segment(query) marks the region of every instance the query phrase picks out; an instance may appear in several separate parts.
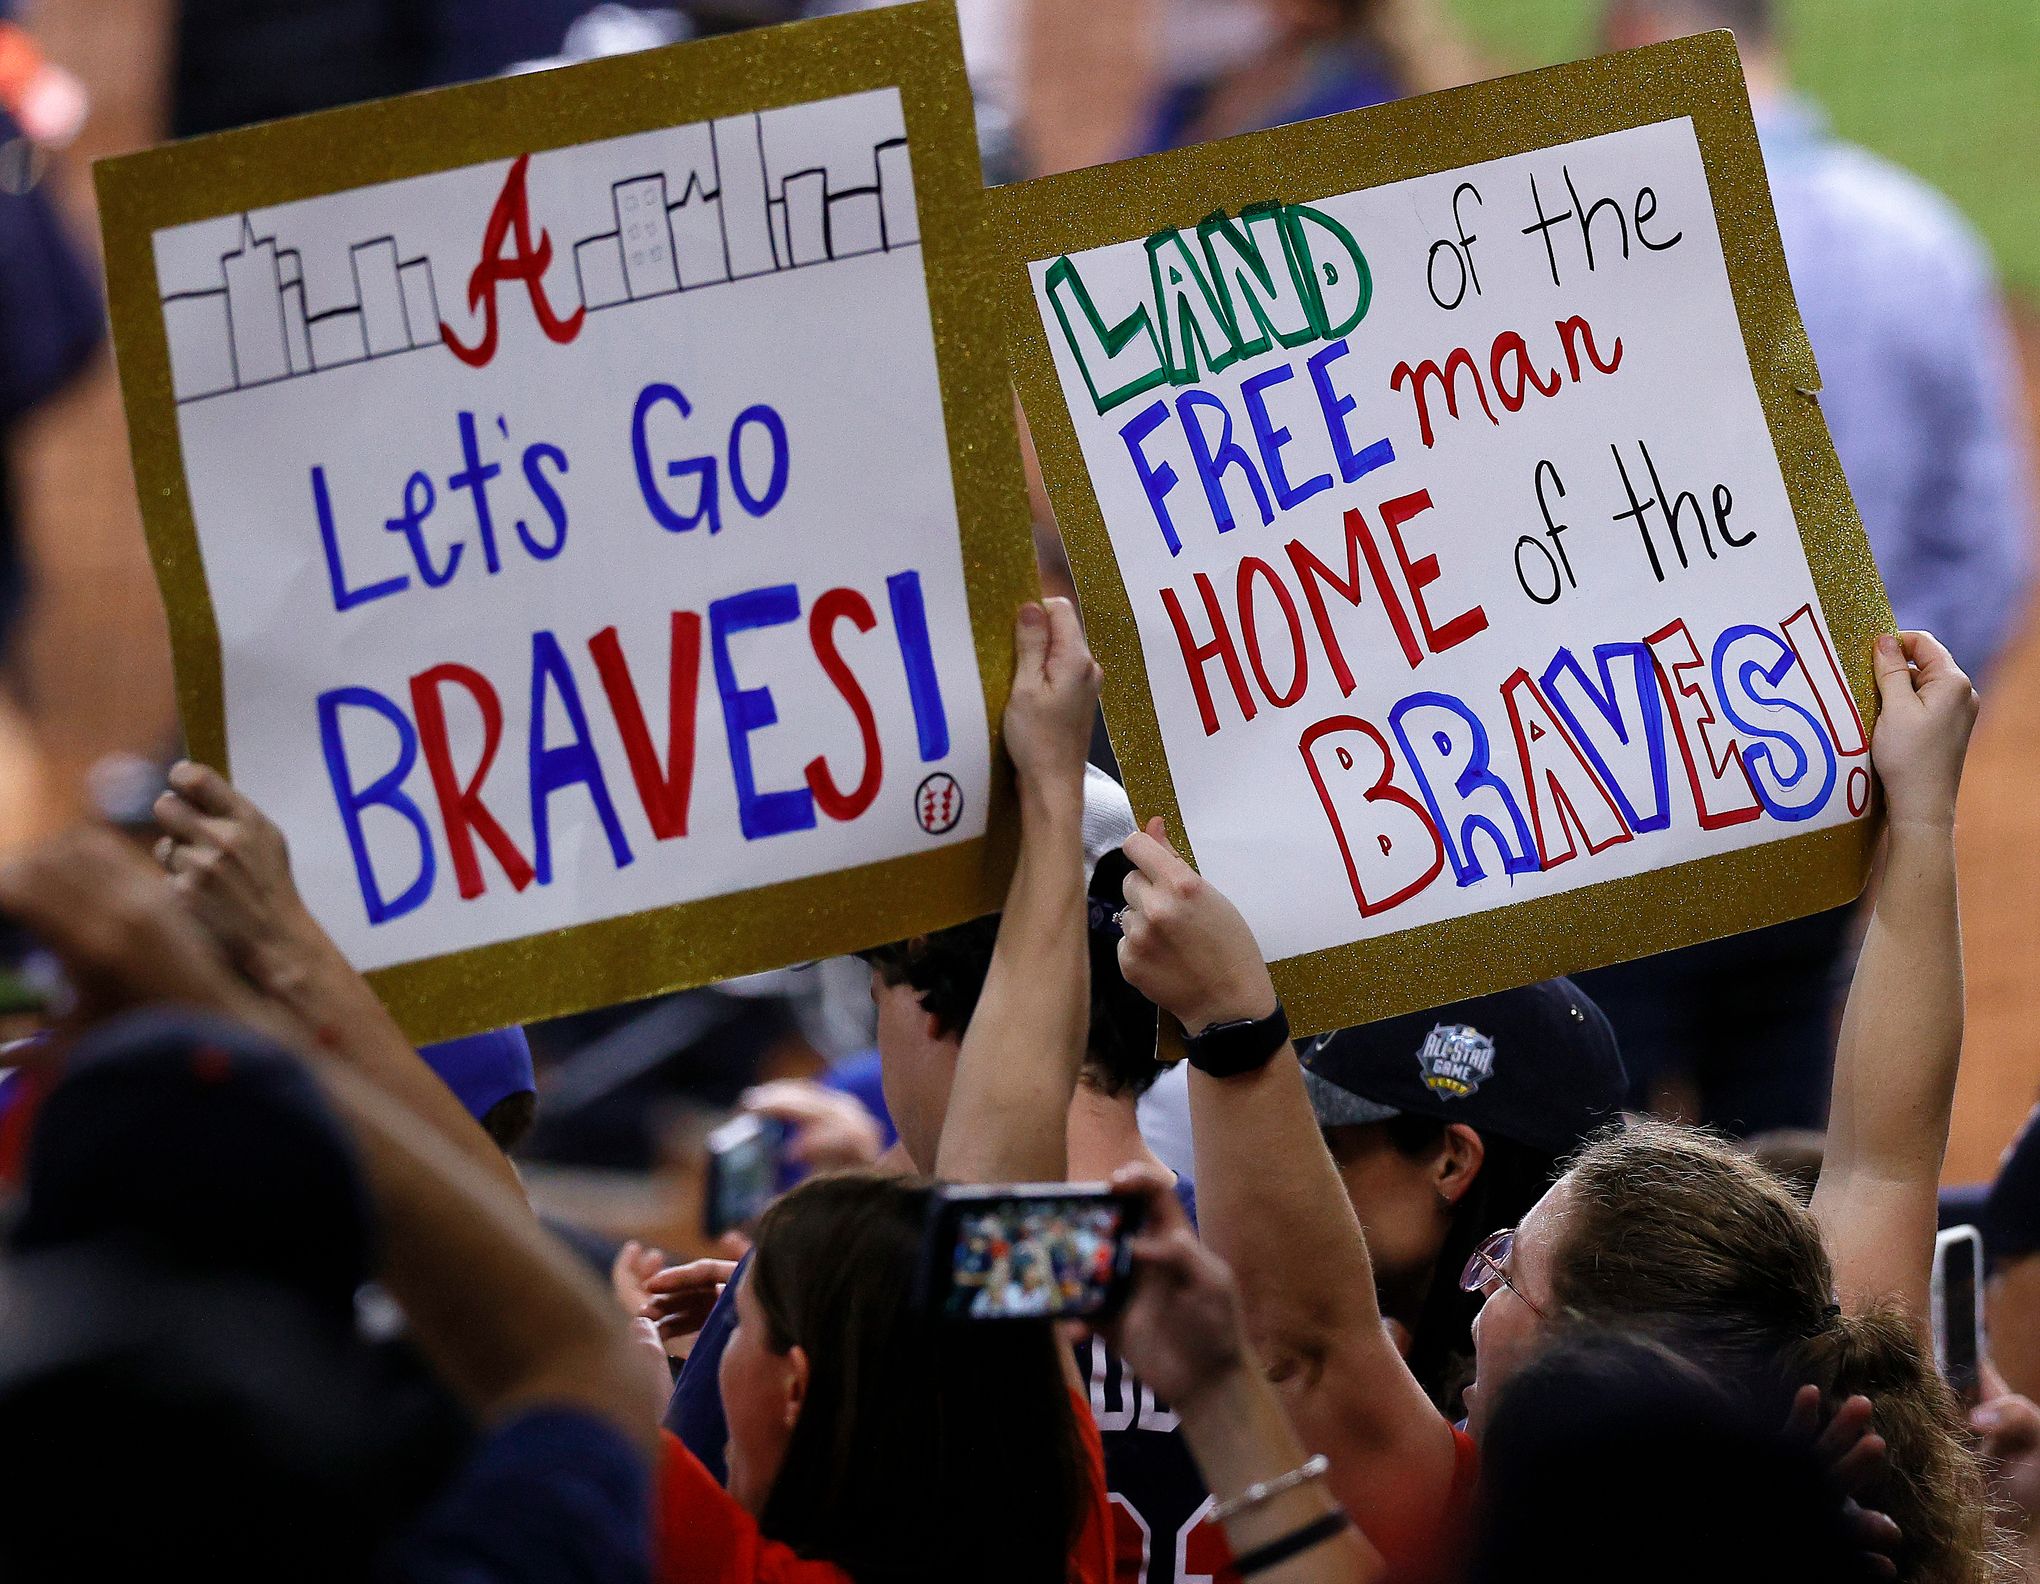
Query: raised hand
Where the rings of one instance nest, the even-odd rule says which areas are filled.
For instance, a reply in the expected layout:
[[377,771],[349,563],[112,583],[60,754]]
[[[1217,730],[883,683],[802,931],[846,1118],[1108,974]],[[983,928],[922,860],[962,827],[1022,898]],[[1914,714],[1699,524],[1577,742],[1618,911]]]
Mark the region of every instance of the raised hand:
[[635,1313],[655,1326],[665,1349],[673,1356],[684,1358],[735,1270],[735,1261],[703,1258],[659,1271],[644,1279],[645,1300]]
[[872,1166],[884,1152],[884,1137],[878,1121],[856,1097],[806,1079],[778,1079],[755,1087],[743,1093],[739,1102],[745,1111],[777,1120],[788,1128],[787,1158],[813,1172],[854,1170]]
[[259,979],[267,959],[306,930],[311,921],[292,880],[286,843],[281,831],[250,801],[212,768],[183,761],[170,769],[168,790],[159,797],[153,811],[164,833],[155,854],[192,910],[242,968]]
[[1239,1298],[1229,1267],[1199,1243],[1166,1173],[1150,1163],[1124,1167],[1111,1179],[1114,1190],[1140,1195],[1144,1209],[1143,1225],[1130,1243],[1135,1275],[1126,1305],[1101,1331],[1143,1383],[1179,1410],[1196,1402],[1203,1392],[1241,1371],[1247,1360]]
[[1859,1499],[1887,1471],[1889,1450],[1883,1437],[1873,1432],[1874,1408],[1870,1398],[1859,1393],[1844,1400],[1822,1426],[1822,1392],[1810,1383],[1798,1389],[1785,1426],[1786,1435],[1809,1446],[1828,1466],[1836,1488],[1843,1495],[1846,1523],[1859,1549],[1866,1574],[1880,1578],[1896,1578],[1894,1555],[1904,1538],[1896,1522],[1883,1511],[1863,1506]]
[[668,1257],[664,1251],[633,1239],[624,1243],[618,1251],[610,1267],[611,1288],[625,1314],[634,1317],[639,1315],[649,1297],[645,1282],[668,1265]]
[[1895,828],[1914,825],[1941,830],[1951,829],[1966,749],[1978,712],[1978,695],[1950,652],[1928,632],[1910,632],[1878,638],[1875,665],[1881,708],[1871,743],[1873,761],[1883,787],[1889,823]]
[[1359,1584],[1382,1577],[1381,1561],[1347,1520],[1325,1481],[1326,1462],[1311,1460],[1246,1339],[1239,1292],[1227,1263],[1200,1244],[1164,1170],[1142,1163],[1115,1173],[1113,1187],[1143,1199],[1145,1223],[1132,1241],[1134,1279],[1126,1306],[1101,1329],[1132,1371],[1173,1407],[1206,1485],[1220,1505],[1227,1539],[1237,1557],[1263,1556],[1254,1574],[1272,1584]]
[[190,1004],[259,1023],[271,1016],[264,1002],[239,979],[206,934],[188,914],[164,876],[124,839],[105,829],[80,826],[0,865],[0,909],[27,929],[59,960],[78,999],[78,1013],[87,1020],[154,1003]]
[[2006,1392],[1982,1403],[1970,1412],[1970,1424],[1978,1439],[1978,1447],[1992,1473],[1993,1485],[2009,1511],[2005,1515],[2016,1528],[2031,1533],[2040,1517],[2040,1407],[2026,1397]]
[[1853,1312],[1883,1298],[1896,1298],[1925,1337],[1938,1198],[1964,1030],[1963,970],[1954,835],[1956,801],[1966,747],[1977,715],[1976,692],[1948,651],[1928,634],[1913,632],[1878,639],[1875,662],[1882,707],[1870,745],[1886,803],[1888,836],[1882,876],[1844,1011],[1834,1067],[1827,1149],[1811,1207],[1832,1258],[1840,1302]]
[[1080,791],[1103,671],[1089,651],[1074,606],[1066,598],[1022,605],[1016,618],[1014,678],[1004,717],[1005,742],[1025,791],[1031,787]]
[[245,977],[310,1033],[321,1049],[362,1074],[430,1123],[482,1170],[523,1192],[507,1159],[418,1055],[381,1001],[306,908],[292,880],[285,838],[265,814],[214,770],[188,762],[172,767],[169,790],[158,799],[154,812],[165,834],[156,853],[183,905]]
[[955,1182],[1056,1181],[1066,1172],[1068,1111],[1084,1052],[1089,1022],[1089,962],[1086,942],[1082,818],[1086,756],[1102,672],[1088,650],[1073,607],[1066,599],[1023,605],[1016,616],[1015,673],[1005,716],[1006,745],[1016,767],[1021,821],[1019,848],[978,1006],[964,1035],[934,1161],[935,1176]]
[[1190,867],[1169,843],[1164,823],[1156,818],[1126,842],[1123,850],[1136,869],[1125,881],[1126,906],[1120,917],[1123,935],[1118,951],[1121,970],[1128,982],[1158,1006],[1175,1015],[1192,1036],[1217,1023],[1266,1017],[1276,1008],[1276,994],[1264,960],[1248,924],[1231,901]]

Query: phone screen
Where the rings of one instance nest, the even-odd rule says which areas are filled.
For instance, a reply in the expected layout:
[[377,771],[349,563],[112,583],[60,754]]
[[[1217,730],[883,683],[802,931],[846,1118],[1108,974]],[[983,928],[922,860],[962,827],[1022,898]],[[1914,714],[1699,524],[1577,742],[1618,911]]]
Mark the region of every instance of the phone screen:
[[753,1116],[741,1116],[712,1132],[707,1140],[708,1174],[705,1198],[705,1228],[709,1237],[718,1237],[729,1231],[752,1227],[777,1192],[783,1130],[779,1124]]
[[1936,1365],[1962,1402],[1973,1405],[1979,1398],[1980,1357],[1984,1351],[1980,1334],[1979,1285],[1981,1278],[1981,1236],[1976,1227],[1967,1225],[1945,1229],[1937,1235],[1931,1285],[1931,1312]]
[[1968,1238],[1947,1244],[1943,1278],[1943,1369],[1946,1378],[1962,1402],[1975,1403],[1979,1389],[1979,1341],[1976,1322],[1977,1292],[1976,1243]]
[[935,1255],[942,1265],[942,1313],[949,1318],[975,1320],[1075,1318],[1097,1315],[1111,1306],[1130,1265],[1125,1243],[1134,1228],[1130,1201],[1105,1193],[1087,1192],[1071,1194],[1022,1194],[950,1201],[938,1228]]
[[68,999],[61,972],[53,957],[12,920],[0,917],[0,1017],[24,1017],[62,1009]]

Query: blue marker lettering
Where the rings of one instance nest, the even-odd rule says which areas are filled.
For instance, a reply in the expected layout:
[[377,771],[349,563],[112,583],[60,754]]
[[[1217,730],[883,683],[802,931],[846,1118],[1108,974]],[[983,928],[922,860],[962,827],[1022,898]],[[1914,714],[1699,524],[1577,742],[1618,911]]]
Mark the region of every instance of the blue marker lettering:
[[[1798,822],[1815,817],[1831,798],[1837,779],[1837,754],[1819,720],[1800,704],[1775,692],[1776,686],[1798,663],[1797,655],[1778,634],[1762,626],[1742,625],[1726,629],[1715,642],[1711,667],[1715,687],[1724,715],[1743,736],[1763,740],[1743,745],[1742,758],[1752,788],[1768,813],[1781,821]],[[1773,743],[1791,751],[1789,769]],[[1747,654],[1749,644],[1767,652],[1762,659]],[[1744,650],[1744,657],[1732,664],[1730,650]],[[1818,781],[1811,773],[1818,762]],[[1739,708],[1739,700],[1755,709]]]
[[366,603],[397,593],[410,586],[408,576],[400,575],[357,589],[347,588],[325,474],[322,466],[315,465],[311,471],[310,479],[323,549],[329,577],[329,585],[336,611],[342,613]]
[[[1600,644],[1592,651],[1599,675],[1598,687],[1568,648],[1559,648],[1539,679],[1541,689],[1619,807],[1630,830],[1640,834],[1667,828],[1672,820],[1662,700],[1658,689],[1654,659],[1647,645],[1632,642]],[[1640,749],[1647,755],[1651,792],[1648,811],[1638,808],[1632,789],[1614,771],[1609,735],[1633,758]],[[1619,698],[1614,669],[1617,660],[1628,661],[1629,693],[1634,702],[1636,719],[1632,721]],[[1593,716],[1578,706],[1581,702],[1593,706]]]
[[[1488,736],[1478,716],[1463,701],[1441,692],[1422,692],[1405,697],[1392,708],[1389,720],[1447,850],[1458,886],[1467,887],[1487,877],[1475,844],[1482,835],[1492,842],[1507,873],[1537,872],[1540,862],[1530,828],[1511,789],[1491,768]],[[1448,814],[1441,791],[1448,792],[1455,805]]]
[[753,731],[776,724],[778,717],[769,687],[745,689],[738,684],[729,648],[730,637],[738,632],[795,622],[802,612],[797,587],[791,583],[755,589],[710,603],[708,613],[714,669],[722,705],[741,830],[748,841],[815,827],[816,821],[811,791],[805,787],[759,793],[748,738]]
[[[530,809],[534,836],[534,873],[539,885],[549,884],[552,878],[552,854],[549,818],[550,798],[556,791],[574,784],[585,784],[606,836],[618,870],[631,864],[634,859],[611,800],[574,677],[554,633],[543,629],[533,633],[529,758]],[[550,748],[545,741],[547,684],[557,693],[574,735],[569,742]]]
[[[418,739],[409,717],[387,697],[367,687],[349,686],[325,691],[316,700],[319,735],[326,768],[346,834],[369,923],[375,926],[414,910],[428,897],[434,884],[436,861],[429,825],[417,805],[402,789],[418,758]],[[410,823],[419,839],[420,858],[417,876],[394,900],[384,900],[363,827],[362,810],[371,806],[386,807]],[[353,783],[339,717],[343,708],[365,709],[385,719],[397,733],[398,751],[394,765],[368,785],[357,789]]]
[[921,761],[930,763],[948,755],[950,738],[929,632],[919,574],[911,570],[887,578],[888,595],[905,669],[910,699],[915,717]]

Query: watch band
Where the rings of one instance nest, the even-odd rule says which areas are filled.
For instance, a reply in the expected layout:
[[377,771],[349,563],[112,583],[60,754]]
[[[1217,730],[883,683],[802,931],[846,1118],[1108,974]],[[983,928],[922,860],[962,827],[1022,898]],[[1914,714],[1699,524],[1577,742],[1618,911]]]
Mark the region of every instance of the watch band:
[[1233,1565],[1234,1572],[1243,1579],[1268,1570],[1344,1533],[1351,1525],[1351,1519],[1343,1509],[1326,1515],[1285,1535],[1237,1557]]
[[1213,1077],[1233,1077],[1260,1070],[1290,1043],[1290,1029],[1285,1009],[1279,1003],[1267,1017],[1216,1024],[1185,1039],[1185,1055],[1191,1066]]

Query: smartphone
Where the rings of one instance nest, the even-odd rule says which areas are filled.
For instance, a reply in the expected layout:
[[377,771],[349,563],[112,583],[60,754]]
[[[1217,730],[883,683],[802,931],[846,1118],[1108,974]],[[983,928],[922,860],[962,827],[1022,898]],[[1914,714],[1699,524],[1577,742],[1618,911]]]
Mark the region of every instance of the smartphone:
[[707,1237],[717,1238],[732,1230],[749,1231],[777,1193],[785,1135],[783,1125],[773,1120],[747,1114],[735,1118],[712,1131],[707,1138],[707,1174],[704,1201],[704,1224]]
[[1965,1406],[1972,1406],[1980,1399],[1979,1366],[1984,1351],[1981,1282],[1982,1242],[1979,1230],[1971,1224],[1947,1229],[1937,1235],[1930,1296],[1930,1310],[1937,1367]]
[[922,1265],[922,1303],[928,1311],[956,1321],[985,1321],[1098,1318],[1111,1312],[1123,1301],[1131,1275],[1130,1241],[1141,1223],[1142,1201],[1096,1184],[939,1187],[933,1195]]

